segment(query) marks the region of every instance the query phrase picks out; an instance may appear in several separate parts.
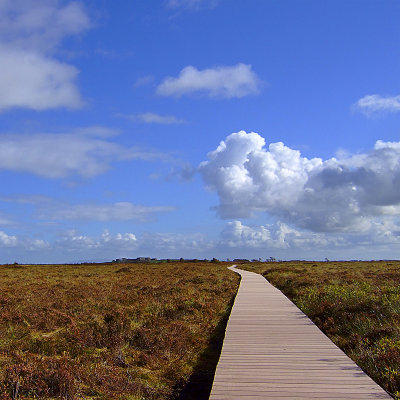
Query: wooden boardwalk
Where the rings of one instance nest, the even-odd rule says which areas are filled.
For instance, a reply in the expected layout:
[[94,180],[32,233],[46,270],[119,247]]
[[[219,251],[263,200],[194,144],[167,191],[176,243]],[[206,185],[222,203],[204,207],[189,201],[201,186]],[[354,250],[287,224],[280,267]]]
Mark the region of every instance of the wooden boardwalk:
[[305,399],[392,399],[389,395],[369,377],[316,327],[313,322],[279,291],[258,274],[237,269],[233,265],[230,269],[240,274],[242,278],[228,324],[221,354],[214,378],[210,400]]

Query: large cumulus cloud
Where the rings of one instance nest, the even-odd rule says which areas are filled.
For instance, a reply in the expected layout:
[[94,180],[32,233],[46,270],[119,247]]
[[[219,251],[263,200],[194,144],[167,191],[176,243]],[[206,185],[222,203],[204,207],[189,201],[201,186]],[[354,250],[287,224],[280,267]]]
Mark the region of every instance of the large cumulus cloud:
[[280,142],[270,144],[267,148],[264,139],[259,134],[241,131],[230,135],[213,151],[208,154],[208,160],[201,163],[199,169],[208,188],[217,192],[220,200],[218,212],[222,218],[247,218],[260,210],[299,227],[318,232],[365,232],[371,229],[373,222],[382,217],[394,219],[400,214],[400,142],[388,142],[378,141],[370,152],[338,159],[332,158],[324,161],[320,158],[307,159],[297,150],[291,149]]

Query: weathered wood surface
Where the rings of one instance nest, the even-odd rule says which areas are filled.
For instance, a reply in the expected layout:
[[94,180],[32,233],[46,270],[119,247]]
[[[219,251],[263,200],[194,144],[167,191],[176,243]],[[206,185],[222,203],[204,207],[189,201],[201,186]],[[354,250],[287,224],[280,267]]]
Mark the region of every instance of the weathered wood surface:
[[304,399],[392,399],[389,395],[370,378],[329,339],[317,328],[315,324],[286,297],[259,274],[236,269],[234,266],[229,268],[240,274],[242,278],[228,324],[221,354],[214,378],[210,400],[217,400]]

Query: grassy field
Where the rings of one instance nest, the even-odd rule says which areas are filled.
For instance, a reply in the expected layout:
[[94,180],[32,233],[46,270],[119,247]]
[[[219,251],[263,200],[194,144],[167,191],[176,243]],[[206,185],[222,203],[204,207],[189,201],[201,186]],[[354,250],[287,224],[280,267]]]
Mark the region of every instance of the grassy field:
[[391,262],[302,262],[258,263],[239,265],[239,267],[261,274],[277,287],[314,321],[318,327],[369,375],[396,398],[400,400],[400,261]]
[[189,399],[194,391],[210,382],[210,365],[219,358],[215,342],[217,336],[221,336],[239,281],[237,274],[227,270],[227,264],[211,263],[167,263],[163,264],[130,264],[27,266],[20,265],[0,266],[0,399],[115,399],[137,400],[142,399]]

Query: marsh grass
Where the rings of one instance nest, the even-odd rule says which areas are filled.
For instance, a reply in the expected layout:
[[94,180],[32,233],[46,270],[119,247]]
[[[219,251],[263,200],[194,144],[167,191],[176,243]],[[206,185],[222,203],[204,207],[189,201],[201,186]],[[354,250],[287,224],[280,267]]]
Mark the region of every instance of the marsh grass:
[[101,265],[0,266],[0,400],[50,398],[75,399],[120,399],[133,400],[177,398],[207,350],[218,325],[227,315],[238,286],[238,276],[227,269],[225,264],[211,263],[168,263],[164,264]]
[[400,399],[400,261],[386,262],[302,262],[262,263],[247,264],[240,267],[260,273],[294,302],[328,336],[369,375],[395,398]]

